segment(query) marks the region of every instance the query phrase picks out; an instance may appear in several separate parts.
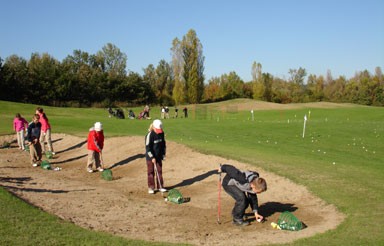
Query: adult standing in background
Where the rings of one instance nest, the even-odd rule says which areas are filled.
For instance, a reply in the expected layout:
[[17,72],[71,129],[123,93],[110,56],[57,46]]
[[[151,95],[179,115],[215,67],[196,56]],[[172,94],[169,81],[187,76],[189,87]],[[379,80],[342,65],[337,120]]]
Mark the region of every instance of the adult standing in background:
[[53,149],[51,137],[51,126],[50,126],[48,118],[45,113],[42,107],[37,107],[36,112],[36,114],[38,114],[40,118],[39,121],[41,124],[41,129],[40,140],[42,151],[42,153],[45,153],[46,150],[45,145],[45,140],[47,141],[48,149],[52,154],[53,155],[55,155],[55,153]]
[[183,111],[184,113],[184,117],[187,118],[188,118],[188,111],[187,107],[184,107]]

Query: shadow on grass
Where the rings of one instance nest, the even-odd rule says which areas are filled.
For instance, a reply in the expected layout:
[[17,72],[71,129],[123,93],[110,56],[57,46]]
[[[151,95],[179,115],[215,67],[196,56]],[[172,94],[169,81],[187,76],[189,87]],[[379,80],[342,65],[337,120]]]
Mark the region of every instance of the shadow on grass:
[[212,170],[207,172],[192,178],[183,180],[183,181],[179,183],[172,186],[169,186],[166,188],[171,189],[186,186],[191,185],[196,182],[202,181],[203,180],[207,178],[212,175],[217,174],[218,174],[218,171],[216,170]]
[[146,156],[143,154],[138,154],[131,156],[114,164],[110,167],[107,169],[112,169],[118,166],[120,166],[128,164],[128,163],[137,159],[143,158]]
[[63,150],[55,152],[57,153],[55,154],[58,154],[68,151],[82,147],[86,142],[87,144],[87,140],[86,140],[84,141],[83,141],[75,145]]

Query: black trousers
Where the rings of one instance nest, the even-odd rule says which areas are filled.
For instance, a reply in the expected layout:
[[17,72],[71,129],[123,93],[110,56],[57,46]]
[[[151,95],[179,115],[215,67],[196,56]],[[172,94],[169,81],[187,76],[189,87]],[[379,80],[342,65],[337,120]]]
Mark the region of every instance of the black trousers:
[[235,205],[232,211],[232,215],[234,220],[242,220],[244,216],[246,208],[251,204],[248,197],[245,192],[241,191],[240,189],[233,185],[229,185],[225,182],[223,182],[222,186],[225,191],[231,196],[235,199]]

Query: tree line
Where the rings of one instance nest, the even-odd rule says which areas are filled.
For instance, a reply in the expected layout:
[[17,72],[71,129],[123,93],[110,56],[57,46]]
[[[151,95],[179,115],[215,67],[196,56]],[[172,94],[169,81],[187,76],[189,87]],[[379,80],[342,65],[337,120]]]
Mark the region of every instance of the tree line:
[[384,106],[384,77],[380,67],[376,67],[373,74],[366,70],[356,72],[355,76],[348,79],[343,76],[334,79],[330,71],[325,75],[307,75],[305,68],[289,69],[289,79],[284,79],[276,77],[262,71],[262,64],[255,61],[251,67],[252,81],[244,81],[233,71],[218,77],[212,77],[205,84],[203,47],[195,31],[192,29],[180,39],[176,37],[172,42],[170,63],[162,59],[156,66],[149,64],[143,71],[143,75],[131,71],[127,72],[127,55],[110,42],[94,55],[80,50],[74,50],[72,54],[60,61],[48,54],[33,53],[28,60],[13,54],[3,60],[0,56],[0,100],[39,104],[44,105],[86,107],[90,106],[107,107],[119,105],[124,106],[130,106],[148,104],[171,105],[202,103],[219,101],[238,98],[249,98],[278,103],[293,103],[323,101],[338,102],[346,102],[367,105]]

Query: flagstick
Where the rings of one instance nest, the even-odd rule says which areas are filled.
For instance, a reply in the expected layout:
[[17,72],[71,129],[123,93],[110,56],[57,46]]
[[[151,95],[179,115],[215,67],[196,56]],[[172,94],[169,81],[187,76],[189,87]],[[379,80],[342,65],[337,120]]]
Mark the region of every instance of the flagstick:
[[303,134],[302,136],[304,139],[305,135],[305,131],[306,125],[307,117],[305,114],[304,119],[304,123],[303,130]]

